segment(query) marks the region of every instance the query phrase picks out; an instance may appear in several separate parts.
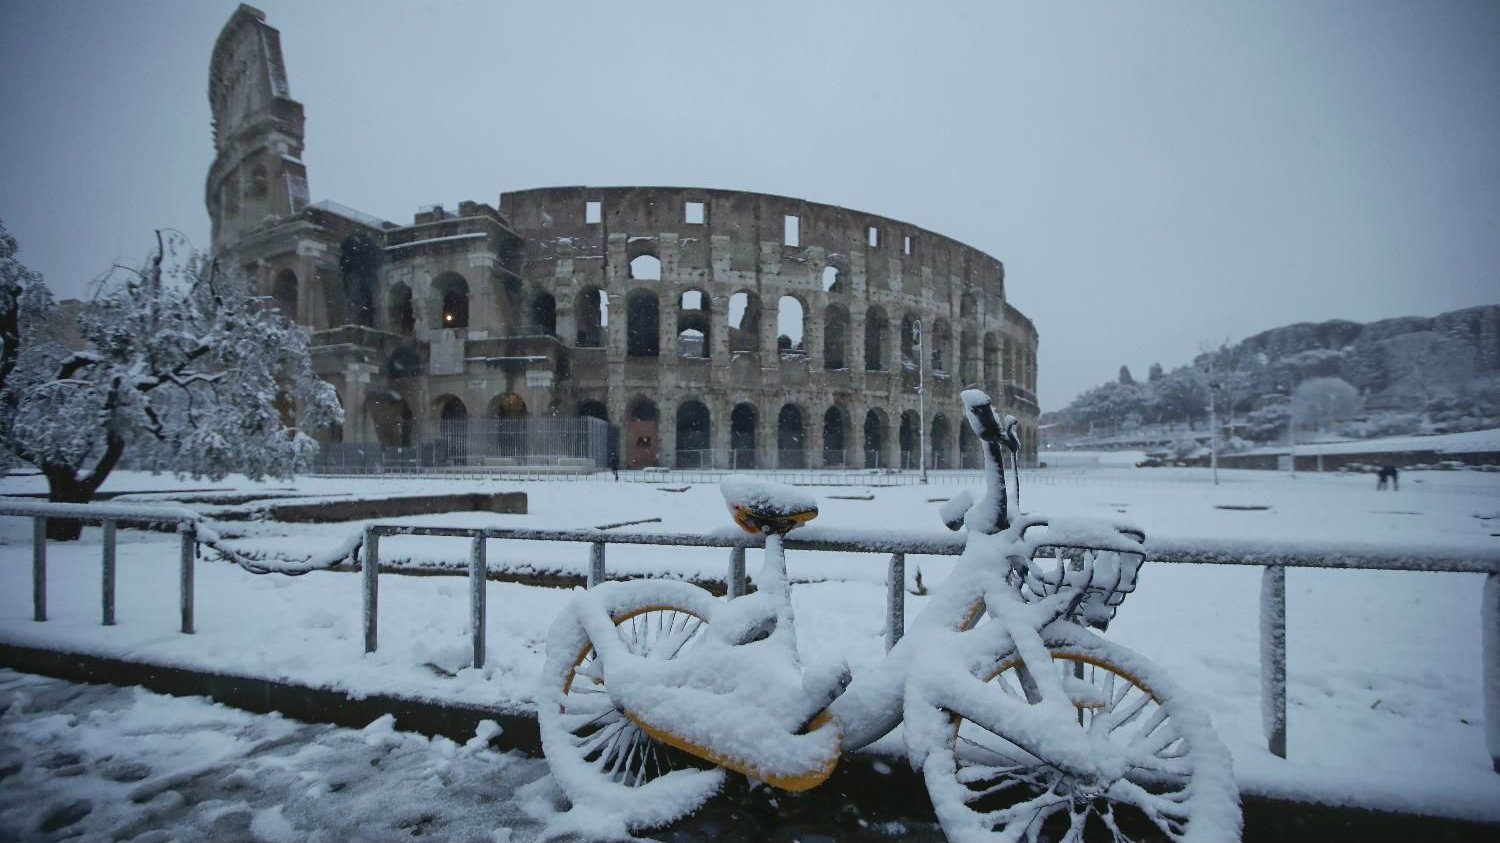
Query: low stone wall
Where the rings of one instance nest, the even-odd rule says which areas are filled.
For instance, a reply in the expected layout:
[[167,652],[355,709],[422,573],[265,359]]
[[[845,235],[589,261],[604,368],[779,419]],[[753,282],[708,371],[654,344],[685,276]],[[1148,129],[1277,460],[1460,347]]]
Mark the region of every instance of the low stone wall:
[[290,503],[270,505],[261,510],[267,517],[278,521],[299,523],[353,521],[427,514],[476,511],[503,514],[528,514],[528,498],[525,492],[502,492],[487,494],[482,493],[412,496],[346,500],[329,500],[307,503]]

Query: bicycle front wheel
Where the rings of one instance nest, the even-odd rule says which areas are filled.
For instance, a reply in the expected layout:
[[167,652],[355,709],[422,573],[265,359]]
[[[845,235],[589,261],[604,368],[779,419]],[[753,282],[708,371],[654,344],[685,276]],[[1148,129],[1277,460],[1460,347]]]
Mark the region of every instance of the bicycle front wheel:
[[[621,820],[630,829],[658,827],[690,814],[722,787],[724,770],[660,742],[636,725],[612,701],[605,683],[604,664],[573,606],[558,617],[549,633],[547,665],[544,670],[538,712],[544,754],[556,781],[571,802]],[[704,636],[717,601],[704,590],[679,582],[638,580],[600,585],[597,590],[617,634],[631,654],[654,659],[676,659],[692,651]]]
[[[1048,740],[1016,731],[1016,724],[999,722],[977,702],[915,712],[908,701],[908,735],[942,736],[942,744],[926,748],[923,771],[936,812],[948,838],[955,841],[1120,840],[1224,841],[1240,839],[1241,813],[1229,753],[1213,730],[1207,713],[1199,708],[1155,665],[1129,650],[1082,629],[1061,624],[1047,632],[1043,641],[1077,719],[1068,726],[1082,730],[1094,752],[1124,761],[1109,780],[1077,775],[1077,766],[1046,757]],[[984,680],[984,691],[1037,705],[1041,691],[1014,650],[996,657],[973,679]],[[913,728],[912,718],[924,718],[930,728]]]

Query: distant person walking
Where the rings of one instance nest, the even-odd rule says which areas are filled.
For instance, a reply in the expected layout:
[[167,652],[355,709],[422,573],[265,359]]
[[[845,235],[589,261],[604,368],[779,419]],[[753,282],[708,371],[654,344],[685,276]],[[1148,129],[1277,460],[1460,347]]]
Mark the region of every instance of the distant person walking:
[[1398,470],[1393,465],[1386,465],[1379,468],[1378,475],[1377,490],[1381,490],[1385,489],[1388,481],[1390,482],[1392,491],[1399,491],[1399,481]]
[[619,463],[618,454],[611,452],[608,461],[608,466],[612,473],[615,481],[619,480],[618,472],[619,468]]

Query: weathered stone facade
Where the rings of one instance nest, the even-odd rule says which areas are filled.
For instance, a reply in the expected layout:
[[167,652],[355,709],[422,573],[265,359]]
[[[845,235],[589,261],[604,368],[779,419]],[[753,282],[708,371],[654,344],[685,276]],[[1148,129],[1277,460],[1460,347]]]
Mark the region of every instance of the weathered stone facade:
[[[218,39],[210,82],[218,153],[206,187],[217,255],[256,274],[265,294],[312,330],[319,371],[338,388],[347,413],[343,440],[399,445],[433,438],[440,418],[596,415],[619,427],[621,466],[891,467],[916,462],[918,381],[925,383],[928,464],[946,468],[977,460],[976,445],[959,412],[958,391],[969,385],[985,388],[1020,421],[1029,459],[1035,459],[1037,335],[1031,321],[1005,302],[1004,265],[985,253],[911,224],[858,211],[767,194],[676,187],[546,188],[500,194],[498,207],[472,202],[421,210],[409,225],[397,225],[327,202],[308,204],[302,149],[302,106],[289,98],[277,33],[257,10],[241,5]],[[920,324],[924,354],[914,345]]]

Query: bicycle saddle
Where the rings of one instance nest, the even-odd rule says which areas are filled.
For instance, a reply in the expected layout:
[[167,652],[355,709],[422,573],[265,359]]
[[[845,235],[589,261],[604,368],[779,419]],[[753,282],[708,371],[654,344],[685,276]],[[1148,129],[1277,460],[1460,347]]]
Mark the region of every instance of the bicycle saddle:
[[740,475],[732,475],[719,482],[720,490],[736,524],[751,534],[773,533],[784,534],[819,515],[815,497],[787,485]]

